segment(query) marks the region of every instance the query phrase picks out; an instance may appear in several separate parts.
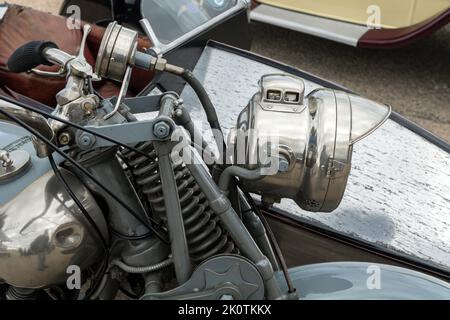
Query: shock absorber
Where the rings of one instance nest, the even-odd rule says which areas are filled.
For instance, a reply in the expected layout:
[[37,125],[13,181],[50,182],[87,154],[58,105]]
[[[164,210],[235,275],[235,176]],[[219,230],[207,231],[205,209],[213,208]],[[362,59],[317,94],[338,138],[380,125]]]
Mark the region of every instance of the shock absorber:
[[[188,244],[189,251],[191,258],[194,262],[199,263],[216,254],[237,252],[237,248],[232,240],[222,227],[218,218],[210,207],[208,201],[196,182],[185,165],[181,162],[173,165],[173,167],[178,189],[179,197]],[[166,208],[165,208],[163,191],[160,179],[159,167],[156,152],[152,143],[148,142],[137,146],[138,149],[148,154],[152,159],[140,155],[133,151],[126,150],[122,150],[122,155],[133,175],[140,192],[146,197],[154,214],[158,215],[162,222],[166,222]]]

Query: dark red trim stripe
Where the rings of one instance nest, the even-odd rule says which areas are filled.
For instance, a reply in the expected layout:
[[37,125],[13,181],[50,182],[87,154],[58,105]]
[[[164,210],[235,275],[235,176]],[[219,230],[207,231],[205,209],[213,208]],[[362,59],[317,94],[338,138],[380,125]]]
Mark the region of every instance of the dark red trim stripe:
[[252,0],[251,3],[251,8],[250,6],[251,10],[252,10],[259,6],[260,4],[258,1],[254,0]]
[[445,11],[421,23],[409,27],[394,29],[376,29],[370,30],[362,36],[358,43],[358,47],[380,49],[389,49],[403,47],[429,35],[436,31],[450,22],[450,8]]

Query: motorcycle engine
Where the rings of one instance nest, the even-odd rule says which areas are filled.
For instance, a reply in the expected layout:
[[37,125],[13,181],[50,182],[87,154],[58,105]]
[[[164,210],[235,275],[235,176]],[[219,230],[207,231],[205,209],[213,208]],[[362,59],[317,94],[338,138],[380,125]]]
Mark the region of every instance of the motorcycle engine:
[[[259,90],[239,116],[233,142],[235,146],[235,161],[248,169],[254,169],[266,165],[261,158],[261,150],[267,149],[265,145],[269,140],[271,144],[271,157],[277,164],[275,172],[269,173],[259,180],[243,180],[245,187],[248,191],[261,195],[264,201],[270,203],[278,202],[283,198],[293,199],[302,209],[315,212],[331,212],[339,206],[345,191],[351,167],[353,145],[382,125],[390,115],[391,110],[389,106],[377,103],[346,92],[322,88],[313,91],[305,97],[305,85],[302,79],[287,75],[267,75],[262,77]],[[240,146],[238,140],[244,142]]]

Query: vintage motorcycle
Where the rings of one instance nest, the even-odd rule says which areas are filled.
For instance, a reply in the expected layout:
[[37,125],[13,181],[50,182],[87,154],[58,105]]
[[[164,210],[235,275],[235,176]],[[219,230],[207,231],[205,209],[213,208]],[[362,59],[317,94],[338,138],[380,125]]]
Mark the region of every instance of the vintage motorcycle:
[[[19,73],[29,71],[43,77],[66,77],[66,86],[56,96],[56,109],[0,96],[0,133],[2,149],[0,156],[0,289],[2,298],[14,300],[31,299],[115,299],[119,291],[133,299],[220,299],[224,300],[279,299],[450,299],[448,273],[443,269],[359,244],[307,226],[294,216],[298,210],[320,216],[327,212],[336,212],[347,204],[344,198],[352,164],[353,148],[370,135],[383,132],[386,125],[392,125],[391,107],[361,97],[335,85],[319,81],[281,65],[260,58],[248,56],[246,52],[213,42],[204,49],[194,71],[170,63],[165,54],[211,27],[209,20],[179,38],[164,41],[145,17],[140,24],[153,45],[146,50],[138,50],[138,32],[115,22],[110,23],[102,38],[94,69],[83,54],[91,27],[85,24],[79,54],[73,55],[62,50],[53,42],[33,41],[17,49],[8,61],[8,71]],[[131,76],[139,69],[162,75],[168,74],[188,85],[179,90],[179,83],[164,86],[155,80],[137,97],[127,97]],[[103,97],[93,86],[101,78],[121,82],[118,97]],[[36,67],[47,64],[58,65],[58,73],[43,72]],[[246,7],[247,2],[237,2],[223,14],[231,14]],[[309,264],[318,256],[333,263]],[[360,148],[358,154],[371,152],[369,148]],[[231,72],[240,68],[241,76]],[[335,262],[346,260],[369,262]]]

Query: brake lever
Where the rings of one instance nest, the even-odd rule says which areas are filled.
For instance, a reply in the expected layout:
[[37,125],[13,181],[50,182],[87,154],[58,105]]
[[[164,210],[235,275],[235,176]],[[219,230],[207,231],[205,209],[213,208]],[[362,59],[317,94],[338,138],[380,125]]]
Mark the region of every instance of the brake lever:
[[67,71],[65,67],[61,67],[59,71],[57,72],[55,72],[43,71],[35,68],[28,71],[28,73],[32,73],[43,77],[65,77],[67,73]]
[[59,71],[57,72],[44,71],[34,68],[28,71],[28,73],[32,73],[40,76],[47,77],[63,77],[67,74],[68,70],[68,65],[71,61],[75,59],[75,57],[68,54],[63,51],[56,48],[47,48],[43,53],[48,61],[55,65],[59,65],[60,67]]
[[[87,24],[85,24],[83,28],[83,36],[82,40],[78,54],[78,59],[82,59],[83,60],[87,63],[84,53],[86,47],[87,39],[92,29],[91,25]],[[89,76],[91,77],[92,81],[97,82],[102,80],[95,72],[91,72]]]
[[84,54],[85,49],[87,41],[88,36],[92,30],[92,29],[91,25],[87,24],[85,24],[83,28],[83,35],[78,54],[77,58],[82,59],[86,61]]
[[76,57],[69,54],[57,48],[51,47],[46,49],[42,52],[47,61],[55,65],[61,66],[58,72],[54,72],[44,71],[34,68],[28,71],[37,75],[47,77],[63,77],[67,74],[68,70],[68,66],[70,62],[76,59]]
[[40,76],[47,77],[62,77],[66,76],[69,71],[74,71],[83,76],[92,78],[92,81],[99,81],[102,79],[93,72],[84,55],[84,52],[86,47],[87,39],[92,29],[92,28],[89,24],[85,24],[83,28],[83,35],[79,50],[77,56],[72,56],[58,49],[50,48],[44,52],[44,54],[48,60],[57,65],[60,65],[61,67],[58,72],[43,71],[35,68],[30,70],[29,72]]

